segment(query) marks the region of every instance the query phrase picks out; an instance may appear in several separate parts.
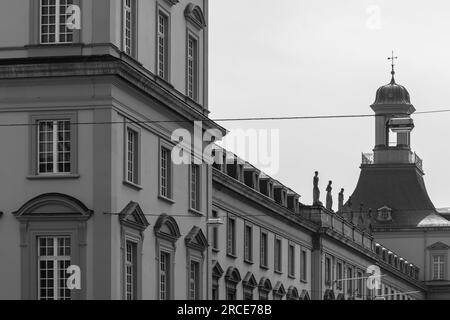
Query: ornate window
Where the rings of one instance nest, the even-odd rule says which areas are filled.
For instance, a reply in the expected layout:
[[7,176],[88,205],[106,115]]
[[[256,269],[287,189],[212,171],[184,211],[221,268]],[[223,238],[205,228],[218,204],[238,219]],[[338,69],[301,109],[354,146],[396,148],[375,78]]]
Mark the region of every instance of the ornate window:
[[288,299],[286,300],[299,300],[299,294],[297,288],[294,286],[290,286],[288,289],[286,298]]
[[119,220],[121,228],[121,245],[122,259],[123,299],[128,300],[136,300],[141,298],[142,294],[141,276],[142,272],[141,268],[142,262],[141,260],[144,232],[147,228],[149,224],[142,210],[138,204],[134,202],[130,202],[121,212],[119,215]]
[[286,291],[282,283],[278,281],[273,290],[273,299],[276,300],[282,300],[286,294]]
[[156,270],[157,274],[156,277],[158,285],[157,288],[158,296],[160,300],[174,300],[174,282],[175,278],[174,269],[174,263],[176,247],[176,243],[181,236],[178,225],[173,217],[163,214],[158,219],[154,227],[154,231],[156,238],[156,246],[157,250],[156,254],[157,266]]
[[[54,193],[39,196],[27,202],[18,210],[14,214],[20,224],[21,270],[22,299],[26,300],[43,299],[63,299],[67,300],[74,299],[86,299],[86,279],[85,275],[86,269],[86,236],[87,222],[93,213],[85,205],[75,198],[66,195]],[[67,276],[67,269],[71,264],[80,267],[81,273],[81,290],[68,290],[66,282]]]
[[191,267],[189,268],[188,285],[188,290],[189,288],[188,297],[191,300],[200,300],[203,298],[202,287],[203,287],[202,282],[203,283],[201,275],[203,270],[204,254],[208,246],[207,240],[202,230],[198,227],[193,227],[189,233],[185,238],[185,242],[187,249],[187,265]]
[[237,286],[241,281],[241,277],[239,272],[238,269],[234,268],[235,267],[230,267],[227,271],[225,275],[226,291],[226,300],[237,300]]
[[272,290],[272,285],[269,279],[268,279],[264,277],[260,280],[258,287],[259,293],[259,300],[269,300],[269,294]]
[[222,277],[224,273],[223,269],[217,261],[215,261],[214,263],[213,261],[212,281],[212,300],[219,300],[220,298],[220,287],[219,282]]
[[187,68],[186,72],[187,82],[187,96],[194,101],[198,101],[198,95],[199,73],[199,42],[197,37],[190,33],[189,32],[187,40]]
[[251,272],[248,272],[243,281],[242,280],[243,288],[243,300],[254,300],[254,290],[258,285],[254,276]]

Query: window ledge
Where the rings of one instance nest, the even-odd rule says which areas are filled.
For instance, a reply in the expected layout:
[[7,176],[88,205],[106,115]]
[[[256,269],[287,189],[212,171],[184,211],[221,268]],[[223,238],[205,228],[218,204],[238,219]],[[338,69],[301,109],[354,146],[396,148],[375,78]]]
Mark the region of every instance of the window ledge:
[[275,270],[274,273],[279,275],[283,275],[283,272],[281,271]]
[[170,204],[175,204],[175,201],[174,200],[161,195],[158,196],[159,199],[164,201]]
[[296,278],[295,275],[288,275],[288,279],[289,278],[293,280],[297,279]]
[[81,175],[77,174],[49,174],[47,175],[31,175],[27,176],[27,179],[30,180],[55,180],[74,179],[79,179]]
[[220,253],[220,249],[216,248],[212,248],[212,252],[215,253]]
[[269,270],[269,267],[264,265],[260,265],[260,268],[264,270]]
[[201,217],[205,215],[200,211],[195,209],[190,208],[189,211],[189,212],[193,214]]
[[233,254],[229,253],[227,253],[227,256],[233,259],[237,259],[237,256]]
[[303,279],[299,281],[302,283],[305,284],[309,283],[308,282],[308,281]]
[[254,265],[254,262],[250,260],[246,259],[244,259],[244,263],[248,264],[249,265]]
[[124,184],[125,185],[138,191],[142,190],[144,188],[140,185],[136,184],[135,183],[124,180],[123,182]]

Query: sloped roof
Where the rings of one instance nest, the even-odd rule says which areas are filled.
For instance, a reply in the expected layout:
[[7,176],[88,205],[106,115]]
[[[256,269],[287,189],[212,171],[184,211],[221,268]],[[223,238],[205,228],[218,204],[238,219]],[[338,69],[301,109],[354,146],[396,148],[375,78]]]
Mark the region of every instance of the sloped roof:
[[[450,222],[439,215],[432,202],[427,192],[422,174],[414,165],[373,165],[362,167],[361,173],[358,184],[351,198],[351,209],[357,213],[362,203],[364,212],[372,208],[372,220],[374,227],[392,228],[407,227],[431,227],[450,226]],[[392,209],[392,221],[385,222],[377,220],[377,210],[386,206]],[[349,210],[349,202],[347,202],[346,209]]]

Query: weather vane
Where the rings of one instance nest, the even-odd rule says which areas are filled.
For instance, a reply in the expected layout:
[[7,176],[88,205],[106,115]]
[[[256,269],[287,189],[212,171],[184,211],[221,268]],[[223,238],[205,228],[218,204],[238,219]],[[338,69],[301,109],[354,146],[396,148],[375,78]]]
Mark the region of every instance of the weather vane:
[[391,73],[394,77],[395,73],[395,60],[399,58],[394,56],[394,51],[392,51],[392,56],[387,59],[392,61],[391,67],[392,65],[392,71]]

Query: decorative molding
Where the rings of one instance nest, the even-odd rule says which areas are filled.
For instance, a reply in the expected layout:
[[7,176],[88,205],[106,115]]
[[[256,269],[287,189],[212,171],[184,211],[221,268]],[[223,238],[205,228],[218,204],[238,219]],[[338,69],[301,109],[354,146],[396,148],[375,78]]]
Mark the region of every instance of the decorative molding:
[[441,242],[437,242],[427,247],[428,250],[448,250],[450,247],[449,245],[448,247],[448,245]]
[[73,220],[88,220],[94,212],[88,209],[82,202],[70,196],[57,193],[48,193],[36,197],[30,200],[19,209],[12,214],[20,221],[37,219],[35,220],[56,219],[54,218]]
[[173,6],[179,3],[179,0],[163,0],[172,7]]
[[225,275],[225,281],[228,282],[235,284],[238,284],[242,280],[239,272],[237,268],[231,267],[229,267]]
[[299,295],[298,290],[295,286],[290,286],[287,291],[287,298],[290,299],[297,300],[299,299]]
[[300,300],[311,300],[310,297],[309,293],[305,288],[300,295]]
[[193,3],[189,3],[186,8],[184,12],[184,14],[187,20],[194,25],[197,29],[201,30],[205,28],[207,25],[205,17],[202,10],[199,6],[194,5]]
[[269,292],[273,289],[271,282],[268,278],[264,277],[262,279],[261,277],[258,287],[260,291]]
[[142,232],[151,224],[147,220],[142,210],[138,204],[134,202],[130,202],[122,211],[119,215],[119,219],[122,224],[134,229],[136,229]]
[[[181,234],[178,225],[173,217],[171,217],[166,214],[162,214],[157,221],[154,227],[154,230],[156,237],[165,239],[173,243],[175,243],[181,236]],[[161,229],[165,226],[169,229],[169,233],[166,232]]]
[[186,246],[192,249],[197,250],[201,252],[203,252],[207,249],[208,245],[208,242],[203,232],[199,227],[195,226],[196,227],[193,227],[189,233],[185,238],[185,242]]
[[258,285],[258,283],[255,278],[253,274],[254,273],[248,272],[244,278],[242,282],[244,286],[252,289],[256,288]]
[[280,296],[282,297],[286,295],[286,291],[284,287],[284,286],[281,281],[278,281],[273,289],[274,296],[275,295]]
[[213,263],[212,274],[213,278],[218,279],[222,278],[224,271],[218,261],[216,261]]

